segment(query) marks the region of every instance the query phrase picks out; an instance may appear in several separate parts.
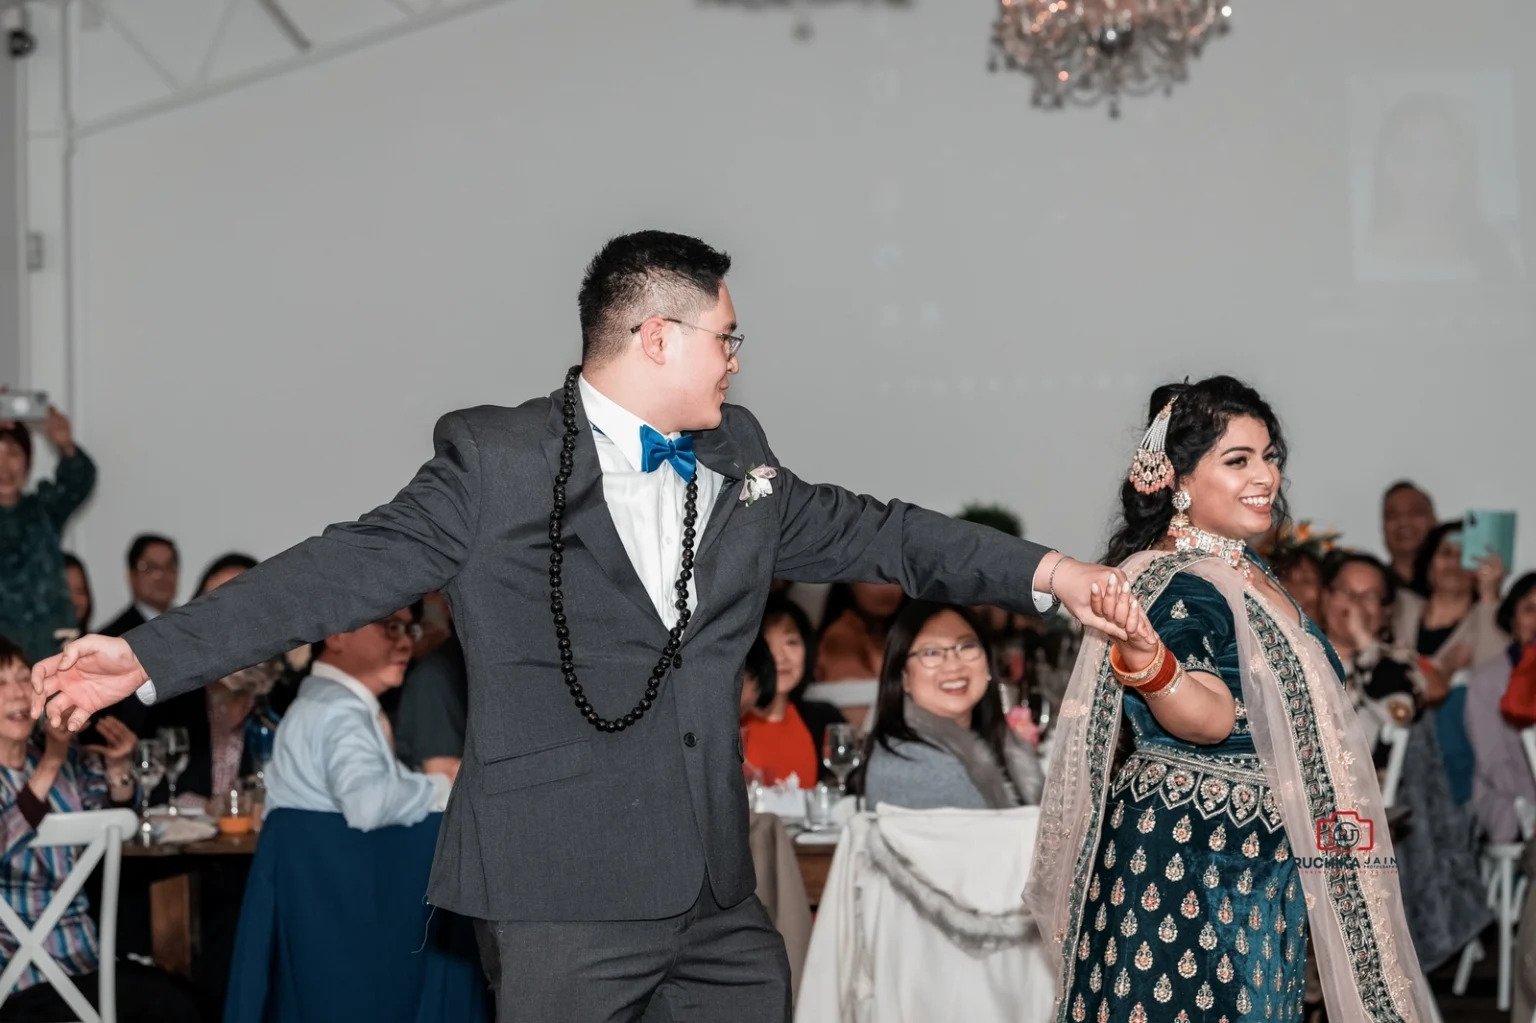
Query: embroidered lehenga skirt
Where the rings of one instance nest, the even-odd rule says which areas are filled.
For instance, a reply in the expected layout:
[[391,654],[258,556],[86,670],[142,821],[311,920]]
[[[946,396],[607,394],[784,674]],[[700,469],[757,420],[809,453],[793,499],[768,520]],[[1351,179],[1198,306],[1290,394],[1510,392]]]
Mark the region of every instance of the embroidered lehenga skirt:
[[1078,1023],[1294,1022],[1302,1017],[1305,990],[1306,908],[1292,853],[1258,757],[1209,755],[1187,745],[1146,744],[1131,753],[1112,781],[1106,806],[1106,825],[1094,860],[1068,999],[1068,1016]]

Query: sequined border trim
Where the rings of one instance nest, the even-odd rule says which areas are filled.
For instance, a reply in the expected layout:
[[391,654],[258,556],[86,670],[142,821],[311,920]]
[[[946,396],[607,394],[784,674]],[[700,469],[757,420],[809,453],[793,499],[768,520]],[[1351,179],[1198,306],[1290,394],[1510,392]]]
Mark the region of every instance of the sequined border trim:
[[[1299,658],[1272,616],[1250,595],[1245,600],[1249,625],[1253,628],[1279,685],[1313,823],[1337,811],[1337,798],[1326,760]],[[1360,999],[1370,1019],[1379,1023],[1402,1023],[1383,971],[1381,955],[1357,872],[1334,865],[1326,867],[1327,890],[1345,942]]]
[[1261,761],[1256,757],[1207,756],[1142,746],[1129,756],[1110,789],[1111,797],[1129,791],[1138,802],[1156,794],[1167,809],[1192,805],[1204,820],[1224,817],[1240,828],[1257,820],[1270,835],[1282,831],[1284,824],[1283,817],[1265,779]]

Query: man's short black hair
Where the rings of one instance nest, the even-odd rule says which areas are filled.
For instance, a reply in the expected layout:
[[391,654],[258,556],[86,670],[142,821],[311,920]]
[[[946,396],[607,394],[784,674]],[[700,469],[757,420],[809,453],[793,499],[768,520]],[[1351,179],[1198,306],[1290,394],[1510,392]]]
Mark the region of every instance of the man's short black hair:
[[585,364],[600,364],[621,353],[635,326],[651,315],[661,315],[687,321],[719,300],[720,287],[731,266],[730,257],[694,237],[658,231],[643,231],[612,238],[588,265],[578,297]]
[[170,549],[179,567],[179,552],[175,543],[169,538],[156,534],[140,534],[134,538],[129,547],[127,558],[127,565],[130,571],[136,570],[138,563],[145,555],[149,547],[156,545],[164,545]]

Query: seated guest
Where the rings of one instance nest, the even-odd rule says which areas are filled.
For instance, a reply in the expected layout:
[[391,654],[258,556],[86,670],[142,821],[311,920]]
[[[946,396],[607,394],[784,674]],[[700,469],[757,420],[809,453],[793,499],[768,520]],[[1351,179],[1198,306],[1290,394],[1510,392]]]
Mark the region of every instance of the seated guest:
[[[744,666],[741,727],[744,760],[756,770],[760,781],[771,786],[795,774],[801,788],[814,788],[818,775],[818,759],[810,733],[777,676],[776,661],[766,640],[760,635],[748,652]],[[753,697],[749,706],[748,695]]]
[[799,604],[784,595],[777,594],[769,597],[762,620],[761,635],[773,657],[777,689],[785,695],[809,730],[813,751],[819,753],[826,728],[831,724],[847,722],[843,713],[834,705],[809,698],[807,694],[815,674],[816,638],[807,613]]
[[[816,680],[827,683],[870,682],[878,677],[887,630],[895,614],[901,609],[905,596],[898,585],[879,583],[836,584],[829,593],[816,658]],[[860,701],[851,705],[840,704],[848,721],[857,727],[862,726],[868,711],[868,702]]]
[[910,602],[892,624],[886,645],[874,722],[866,746],[863,793],[868,806],[886,803],[914,809],[942,808],[995,809],[1038,804],[1044,784],[1043,768],[1033,746],[1010,726],[1003,713],[999,690],[989,671],[990,653],[973,616],[966,609],[923,601]]
[[416,823],[445,808],[452,782],[443,774],[423,774],[404,767],[395,755],[391,727],[379,704],[379,694],[401,685],[417,633],[414,608],[399,610],[386,619],[317,643],[311,672],[279,726],[266,781],[266,813],[282,808],[342,813],[349,827],[364,831]]
[[1404,588],[1413,585],[1415,556],[1437,522],[1434,504],[1430,496],[1412,482],[1404,480],[1395,483],[1386,490],[1383,499],[1383,537],[1390,559],[1390,569],[1397,587]]
[[69,420],[51,409],[43,431],[60,455],[53,480],[40,482],[34,491],[25,492],[32,464],[32,435],[26,424],[0,421],[0,635],[10,636],[34,661],[58,653],[62,641],[81,626],[67,587],[60,535],[68,519],[92,491],[96,477],[95,465],[73,441]]
[[78,632],[83,635],[89,632],[93,613],[93,596],[88,574],[83,563],[76,555],[67,552],[63,554],[67,583],[70,599],[76,615]]
[[430,652],[412,664],[406,673],[395,718],[396,755],[406,765],[429,774],[441,774],[455,781],[462,760],[467,716],[467,671],[462,645],[448,616],[446,638]]
[[1497,626],[1496,615],[1505,568],[1496,557],[1484,560],[1475,572],[1462,568],[1461,521],[1454,521],[1432,528],[1415,558],[1412,589],[1399,591],[1392,619],[1392,631],[1399,641],[1416,651],[1426,682],[1426,702],[1432,706],[1440,704],[1449,692],[1452,678],[1461,671],[1495,656],[1507,647],[1510,638]]
[[154,534],[141,534],[131,542],[127,557],[129,585],[132,601],[120,614],[101,630],[102,635],[119,637],[163,613],[173,605],[179,586],[179,554],[173,540]]
[[[30,848],[38,826],[49,812],[67,813],[134,804],[137,792],[131,765],[137,736],[116,720],[105,716],[95,723],[106,744],[82,749],[69,731],[35,724],[30,717],[30,667],[20,646],[0,638],[0,887],[6,900],[28,926],[35,926],[75,865],[79,850],[73,847]],[[118,1019],[128,1022],[198,1020],[196,1003],[164,973],[124,961],[115,966]],[[96,1005],[99,958],[98,934],[85,892],[78,893],[44,940],[44,948],[87,999]],[[34,962],[24,970],[0,1007],[0,1021],[78,1019]],[[0,925],[0,963],[9,963],[18,950],[18,938]]]
[[[100,630],[103,635],[120,637],[169,609],[173,605],[179,586],[179,555],[175,544],[167,538],[152,534],[143,534],[133,539],[128,552],[128,580],[132,601],[120,614]],[[130,697],[106,709],[105,713],[117,717],[138,733],[147,734],[148,728],[144,705],[135,697]]]
[[1468,681],[1465,726],[1476,756],[1472,803],[1491,842],[1510,843],[1523,840],[1515,803],[1519,799],[1536,815],[1536,782],[1517,727],[1506,720],[1499,707],[1507,689],[1516,684],[1520,674],[1526,697],[1536,696],[1536,573],[1529,573],[1518,579],[1500,606],[1496,624],[1514,638],[1508,650],[1476,667]]
[[1345,668],[1345,683],[1367,739],[1374,749],[1383,724],[1409,725],[1418,713],[1417,672],[1410,655],[1392,648],[1386,637],[1386,618],[1396,596],[1396,586],[1389,568],[1369,554],[1351,552],[1335,554],[1325,569],[1322,604],[1324,630]]
[[[265,724],[272,716],[263,699],[270,692],[284,667],[282,658],[273,658],[190,692],[147,708],[144,715],[146,735],[164,727],[187,728],[189,743],[188,764],[178,780],[177,803],[199,809],[208,799],[225,799],[242,779],[256,772],[259,766],[247,744],[247,734]],[[201,596],[256,566],[254,557],[232,552],[215,560],[203,574],[194,596]]]
[[1318,556],[1306,547],[1292,545],[1283,547],[1271,557],[1271,566],[1284,588],[1308,618],[1319,624],[1323,621],[1323,566]]

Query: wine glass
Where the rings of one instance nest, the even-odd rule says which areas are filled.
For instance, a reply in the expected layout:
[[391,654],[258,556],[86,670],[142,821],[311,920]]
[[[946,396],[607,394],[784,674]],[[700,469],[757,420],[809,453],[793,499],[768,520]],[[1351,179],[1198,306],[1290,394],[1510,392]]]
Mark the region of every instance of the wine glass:
[[165,762],[166,756],[164,744],[158,739],[141,739],[136,742],[133,767],[142,796],[140,808],[140,838],[145,845],[150,843],[152,831],[148,815],[149,794],[159,785],[165,774],[166,767]]
[[824,734],[822,750],[822,764],[837,778],[839,795],[846,795],[847,777],[861,764],[862,754],[857,733],[851,724],[830,724]]
[[176,792],[176,782],[188,765],[190,746],[188,731],[185,727],[166,727],[158,730],[157,737],[164,746],[164,764],[168,789],[169,815],[175,815],[179,812],[175,804]]

